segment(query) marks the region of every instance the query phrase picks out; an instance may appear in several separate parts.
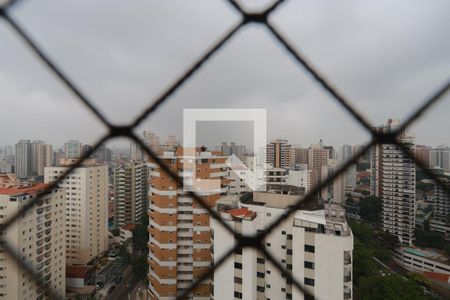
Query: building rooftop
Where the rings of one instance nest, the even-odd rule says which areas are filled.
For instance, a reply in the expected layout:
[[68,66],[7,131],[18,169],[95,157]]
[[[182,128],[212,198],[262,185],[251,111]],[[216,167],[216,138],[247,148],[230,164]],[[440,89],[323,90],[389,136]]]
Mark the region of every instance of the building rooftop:
[[345,210],[341,206],[332,204],[326,204],[323,209],[312,211],[297,211],[294,217],[294,225],[300,227],[309,228],[310,231],[313,230],[318,233],[332,234],[340,236],[347,236],[351,235],[351,230],[346,220],[345,215]]
[[433,272],[423,272],[423,275],[429,279],[442,282],[449,283],[450,283],[450,276],[449,274],[445,274]]
[[447,256],[442,252],[440,252],[434,249],[430,249],[420,248],[416,246],[414,248],[410,247],[402,246],[404,247],[400,247],[400,250],[409,254],[410,254],[422,257],[433,260],[439,262],[445,263],[449,263],[449,260]]
[[235,209],[231,209],[225,212],[227,213],[232,217],[237,219],[241,219],[252,220],[256,217],[256,212],[250,210],[246,207],[242,207],[242,208]]
[[[107,164],[97,162],[96,159],[92,158],[87,158],[82,161],[81,165],[76,168],[78,168],[98,166],[106,165]],[[78,160],[79,159],[67,158],[63,158],[61,159],[60,160],[60,166],[55,166],[58,167],[63,168],[67,168],[75,164]],[[54,168],[56,167],[51,167]]]
[[[305,188],[288,185],[279,185],[266,185],[265,187],[268,191],[262,191],[250,192],[242,194],[239,199],[242,204],[266,206],[268,207],[285,209],[298,203],[298,201],[302,201],[305,194]],[[301,202],[299,209],[304,210],[317,210],[323,208],[322,201],[319,199],[314,199],[311,201],[305,202]]]
[[136,224],[130,223],[128,224],[126,224],[121,227],[121,229],[129,231],[133,231],[137,226]]
[[0,188],[0,195],[8,195],[27,194],[34,194],[38,192],[42,191],[49,186],[48,184],[40,183],[31,186],[19,187]]
[[5,174],[0,174],[0,188],[5,188],[19,186],[21,182],[20,179],[18,179],[16,175],[11,173],[3,173]]
[[294,218],[297,219],[324,225],[326,224],[325,211],[325,210],[321,209],[323,210],[309,211],[302,210],[296,212]]
[[66,271],[66,277],[69,278],[83,278],[83,279],[87,278],[89,274],[93,271],[93,267],[85,266],[67,266]]

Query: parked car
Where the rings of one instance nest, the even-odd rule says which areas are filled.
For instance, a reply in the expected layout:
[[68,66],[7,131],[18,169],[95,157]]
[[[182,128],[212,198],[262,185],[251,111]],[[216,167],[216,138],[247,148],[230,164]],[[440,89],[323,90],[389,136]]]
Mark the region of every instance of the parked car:
[[112,286],[108,289],[107,294],[110,294],[115,290],[116,286],[114,285]]
[[102,282],[97,282],[96,285],[96,289],[99,290],[104,287],[104,283]]
[[115,277],[114,281],[117,285],[118,284],[122,281],[123,277],[121,276],[116,276],[118,277]]

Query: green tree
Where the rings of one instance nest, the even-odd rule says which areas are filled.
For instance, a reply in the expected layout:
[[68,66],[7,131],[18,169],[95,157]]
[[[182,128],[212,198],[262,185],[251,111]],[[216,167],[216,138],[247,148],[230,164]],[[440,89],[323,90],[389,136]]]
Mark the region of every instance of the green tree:
[[410,276],[403,278],[395,274],[391,274],[377,264],[374,259],[375,257],[386,262],[390,260],[391,253],[390,249],[394,248],[398,245],[398,241],[395,236],[385,232],[374,232],[371,226],[354,220],[348,220],[354,235],[353,266],[353,278],[355,299],[374,300],[383,299],[431,299],[426,295],[422,286],[426,286],[427,281],[417,276]]
[[426,227],[424,223],[425,230],[420,228],[416,228],[415,233],[415,244],[419,246],[429,247],[442,249],[445,243],[444,236],[441,234],[437,232],[427,230],[427,225]]
[[136,228],[133,231],[133,239],[134,251],[140,253],[147,252],[148,248],[147,247],[148,239],[148,235],[147,226],[144,224],[137,224]]
[[381,209],[382,207],[381,203],[381,199],[375,196],[367,196],[369,197],[362,198],[360,201],[360,209],[359,211],[360,217],[364,220],[376,223],[380,222]]
[[377,300],[394,299],[405,300],[418,299],[416,300],[425,299],[432,299],[429,295],[425,294],[422,287],[412,280],[405,279],[395,274],[389,274],[384,276],[380,274],[372,277],[363,278],[359,284],[357,291],[357,295],[359,299],[370,300]]
[[446,243],[443,247],[443,249],[449,257],[450,255],[450,243]]
[[118,251],[118,255],[124,264],[129,264],[131,260],[131,257],[127,250],[127,243],[124,244],[119,246]]
[[139,279],[141,279],[145,278],[148,270],[147,254],[143,254],[139,256],[138,256],[133,259],[131,264],[134,276]]

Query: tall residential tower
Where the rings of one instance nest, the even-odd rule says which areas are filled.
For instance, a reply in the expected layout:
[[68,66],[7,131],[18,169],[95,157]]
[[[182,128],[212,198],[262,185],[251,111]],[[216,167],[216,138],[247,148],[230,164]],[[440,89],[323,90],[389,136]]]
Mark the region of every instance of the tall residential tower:
[[[401,243],[410,244],[414,241],[415,216],[415,185],[416,181],[415,166],[415,162],[404,153],[399,146],[392,144],[380,144],[372,148],[371,157],[371,194],[381,198],[382,204],[382,229],[397,237]],[[414,154],[414,137],[402,131],[396,140],[409,150],[412,156]],[[377,132],[384,133],[391,133],[397,130],[400,126],[399,120],[389,120],[387,124],[374,128]]]
[[[186,191],[173,180],[155,163],[151,162],[149,172],[149,234],[149,264],[148,277],[149,281],[148,294],[150,299],[171,299],[188,288],[198,277],[209,269],[212,263],[212,250],[210,222],[210,214],[188,195]],[[185,184],[197,191],[209,207],[214,207],[217,200],[227,192],[226,182],[227,168],[225,163],[226,157],[214,152],[209,152],[204,148],[188,149],[194,153],[187,153],[187,149],[177,147],[176,151],[167,151],[160,157],[171,169],[185,179]],[[200,284],[189,294],[188,299],[210,299],[212,290],[212,282],[208,280]],[[211,179],[218,183],[217,189],[202,188],[205,179]]]
[[[60,187],[65,188],[66,214],[65,218],[66,228],[66,260],[68,265],[84,265],[104,252],[108,249],[107,213],[108,195],[108,167],[105,165],[96,164],[94,159],[86,159],[81,166],[77,168],[61,182]],[[45,168],[45,182],[50,183],[56,180],[67,170],[74,160],[64,160],[61,167],[51,167]]]
[[147,215],[147,201],[148,179],[148,167],[146,163],[138,162],[131,162],[117,166],[114,170],[114,202],[115,206],[114,211],[114,219],[115,225],[120,227],[123,225],[131,223],[140,223]]

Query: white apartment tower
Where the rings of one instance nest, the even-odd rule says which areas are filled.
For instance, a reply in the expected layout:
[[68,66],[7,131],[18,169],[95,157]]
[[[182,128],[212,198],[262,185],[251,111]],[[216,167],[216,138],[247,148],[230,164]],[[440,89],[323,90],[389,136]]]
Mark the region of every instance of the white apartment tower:
[[31,143],[31,175],[44,176],[44,168],[52,165],[52,157],[53,153],[51,145],[47,144],[43,141],[36,140]]
[[[307,291],[317,299],[352,299],[352,265],[353,235],[345,219],[345,212],[340,206],[328,205],[324,209],[310,210],[299,210],[292,216],[285,220],[265,238],[265,248],[305,287]],[[253,248],[244,248],[236,251],[214,274],[214,296],[215,300],[230,299],[307,299],[304,295],[298,292],[290,281],[281,274],[270,261]],[[289,187],[285,186],[282,194],[276,193],[256,192],[242,196],[238,204],[228,197],[221,199],[218,203],[217,208],[223,219],[237,232],[250,236],[266,230],[268,225],[280,216],[288,206],[294,204],[300,195],[288,191]],[[214,259],[216,263],[235,242],[234,237],[229,234],[215,219],[211,224],[214,231]]]
[[[108,166],[96,164],[94,160],[85,160],[85,162],[62,181],[60,186],[66,189],[66,260],[68,265],[84,265],[108,249],[108,233],[107,224],[108,216],[107,212],[108,196]],[[45,182],[50,183],[54,181],[58,178],[66,171],[73,160],[64,160],[61,167],[51,167],[45,168]]]
[[65,158],[68,159],[76,159],[81,157],[82,153],[82,143],[77,140],[70,140],[64,144],[64,148]]
[[[450,214],[450,196],[444,188],[440,184],[435,184],[433,198],[433,217],[430,221],[430,229],[442,233],[448,240],[450,236],[450,223],[448,217]],[[440,176],[440,178],[447,187],[448,189],[450,186],[450,177],[446,176]]]
[[129,163],[117,166],[114,170],[114,201],[115,205],[114,214],[114,221],[116,226],[120,227],[123,225],[131,223],[141,223],[143,219],[147,217],[147,201],[148,179],[148,167],[146,163],[138,162],[131,162]]
[[[6,231],[2,238],[10,244],[14,249],[18,249],[18,255],[27,263],[32,266],[39,277],[59,294],[61,298],[65,298],[65,288],[66,282],[65,273],[66,269],[65,258],[65,222],[64,218],[65,206],[65,196],[63,190],[54,189],[51,193],[46,195],[26,213],[15,221]],[[24,299],[48,299],[45,288],[37,288],[27,272],[19,268],[13,259],[6,254],[4,250],[0,250],[0,299],[10,299],[15,300]],[[0,188],[0,220],[4,221],[13,215],[39,193],[48,186],[41,183],[33,186]]]
[[15,146],[15,170],[17,177],[21,178],[25,178],[31,176],[31,145],[29,140],[20,140]]
[[[382,202],[382,229],[397,237],[402,244],[411,244],[414,239],[415,217],[415,185],[416,181],[414,160],[410,159],[397,145],[391,144],[380,144],[372,148],[371,157],[371,194],[381,198]],[[398,137],[397,141],[403,145],[414,155],[414,137],[403,131]],[[398,129],[400,125],[399,120],[389,120],[388,123],[374,129],[383,133],[389,133]]]
[[[329,184],[322,190],[321,195],[322,193],[322,198],[332,202],[336,204],[344,204],[345,198],[345,173],[338,176]],[[337,170],[339,166],[339,162],[334,159],[329,159],[327,165],[322,172],[323,179],[332,176]]]

